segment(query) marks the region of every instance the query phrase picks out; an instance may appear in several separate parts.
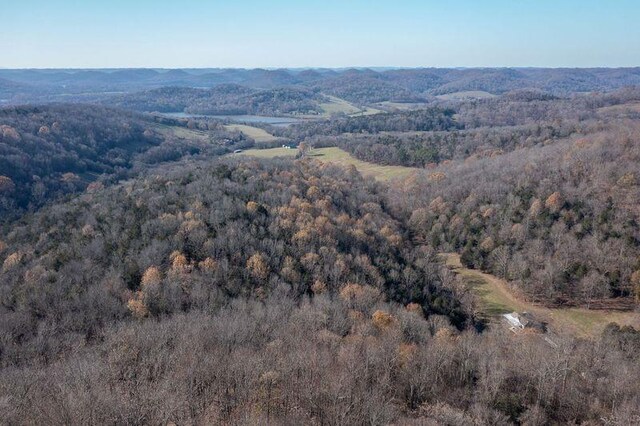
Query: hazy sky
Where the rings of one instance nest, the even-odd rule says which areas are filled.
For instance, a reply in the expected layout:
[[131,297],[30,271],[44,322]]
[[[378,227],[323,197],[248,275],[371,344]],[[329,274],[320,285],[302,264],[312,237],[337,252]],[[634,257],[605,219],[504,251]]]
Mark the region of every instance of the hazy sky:
[[199,0],[0,0],[0,68],[29,67],[297,67],[396,66],[421,67],[496,66],[586,67],[591,66],[640,66],[640,0],[316,0]]

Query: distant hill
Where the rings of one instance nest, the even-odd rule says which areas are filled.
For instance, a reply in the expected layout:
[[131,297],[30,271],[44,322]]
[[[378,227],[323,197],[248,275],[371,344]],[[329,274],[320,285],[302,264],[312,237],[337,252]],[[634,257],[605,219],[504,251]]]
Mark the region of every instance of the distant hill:
[[319,104],[325,100],[323,96],[306,88],[291,87],[263,90],[254,89],[234,84],[225,84],[216,86],[211,89],[199,89],[180,87],[169,87],[111,97],[105,100],[105,104],[139,111],[176,112],[185,112],[199,114],[226,115],[259,114],[264,115],[299,114],[320,114],[322,110]]
[[19,84],[9,92],[11,103],[27,102],[76,101],[85,102],[99,100],[114,93],[131,93],[171,86],[206,89],[221,85],[234,84],[261,90],[289,88],[308,89],[339,97],[355,103],[373,103],[386,101],[421,102],[434,96],[460,92],[479,91],[497,95],[516,90],[539,90],[550,94],[564,96],[576,93],[613,91],[624,87],[640,85],[640,68],[594,68],[556,69],[534,68],[471,68],[465,69],[422,68],[418,69],[304,69],[171,69],[63,70],[0,70],[0,94],[9,84]]

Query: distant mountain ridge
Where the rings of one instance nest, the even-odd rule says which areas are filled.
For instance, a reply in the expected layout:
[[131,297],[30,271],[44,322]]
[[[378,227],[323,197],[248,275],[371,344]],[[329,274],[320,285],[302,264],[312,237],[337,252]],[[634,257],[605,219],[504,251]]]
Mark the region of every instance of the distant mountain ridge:
[[566,96],[575,93],[612,91],[623,87],[640,85],[640,68],[471,68],[459,69],[449,68],[377,69],[362,68],[340,69],[259,69],[86,69],[24,70],[0,69],[0,91],[11,103],[28,102],[42,102],[66,100],[92,100],[114,93],[129,93],[155,89],[169,86],[206,89],[225,84],[235,84],[254,89],[268,89],[287,88],[310,89],[340,97],[352,102],[371,103],[386,101],[415,102],[433,96],[468,91],[483,91],[495,94],[501,94],[515,90],[538,90],[554,95]]

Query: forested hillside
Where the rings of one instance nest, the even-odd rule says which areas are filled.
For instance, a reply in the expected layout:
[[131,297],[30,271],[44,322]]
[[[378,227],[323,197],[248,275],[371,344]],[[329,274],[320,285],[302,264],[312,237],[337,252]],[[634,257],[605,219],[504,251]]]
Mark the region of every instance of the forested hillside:
[[260,115],[303,114],[317,114],[321,112],[319,103],[325,99],[320,95],[312,91],[296,88],[284,88],[265,90],[258,90],[233,84],[215,86],[212,90],[178,87],[171,87],[130,94],[122,95],[107,99],[104,103],[114,106],[138,111],[159,112],[185,112],[194,114],[231,115],[255,114]]
[[6,365],[25,361],[20,352],[37,333],[39,323],[51,324],[60,333],[76,333],[87,338],[101,331],[105,324],[124,317],[158,316],[195,309],[214,310],[232,297],[249,296],[263,298],[280,288],[289,290],[294,298],[315,293],[362,292],[372,298],[386,298],[403,304],[416,303],[422,312],[448,315],[456,326],[463,327],[466,315],[443,286],[429,253],[411,247],[402,225],[387,215],[374,185],[343,169],[304,162],[267,164],[254,162],[234,163],[222,162],[198,166],[182,165],[142,179],[82,196],[76,201],[50,207],[15,224],[3,240],[2,275],[4,325],[21,329],[20,340],[11,342],[0,351]]
[[417,237],[442,250],[462,252],[463,264],[489,271],[510,281],[535,300],[551,303],[589,303],[594,299],[640,297],[640,283],[635,277],[640,275],[640,224],[638,173],[640,146],[637,142],[640,128],[635,121],[615,121],[599,131],[585,135],[575,135],[542,145],[521,148],[508,154],[470,158],[445,165],[414,177],[391,191],[392,205],[404,204],[412,229]]
[[65,194],[81,191],[100,177],[125,177],[134,166],[176,160],[186,155],[194,155],[202,152],[223,153],[237,147],[246,146],[246,142],[224,130],[222,126],[209,122],[201,125],[209,134],[189,134],[190,140],[178,137],[173,129],[180,129],[189,123],[145,116],[123,111],[94,106],[84,106],[63,104],[41,107],[31,106],[15,107],[0,109],[0,218],[5,219],[28,208],[37,208],[48,200],[57,198]]
[[607,417],[622,424],[636,416],[640,395],[635,378],[640,373],[632,355],[638,350],[638,333],[630,329],[611,326],[596,344],[566,339],[553,349],[535,337],[514,340],[499,330],[477,334],[470,322],[471,299],[446,269],[435,261],[435,252],[409,238],[404,223],[390,216],[382,187],[359,176],[356,172],[310,160],[245,160],[166,165],[144,176],[26,216],[2,236],[0,288],[2,338],[0,349],[0,411],[7,422],[152,423],[164,421],[218,423],[390,423],[496,424],[589,421]]
[[310,121],[292,126],[287,129],[274,129],[278,134],[292,139],[303,140],[308,137],[324,138],[344,134],[370,133],[374,134],[385,132],[440,131],[457,129],[461,127],[453,117],[455,110],[433,107],[412,111],[404,111],[349,117],[340,117],[329,120]]

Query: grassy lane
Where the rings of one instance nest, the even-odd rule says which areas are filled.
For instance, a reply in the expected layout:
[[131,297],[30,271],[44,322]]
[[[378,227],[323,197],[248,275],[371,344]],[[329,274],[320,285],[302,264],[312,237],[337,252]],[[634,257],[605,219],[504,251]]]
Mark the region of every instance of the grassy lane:
[[501,314],[514,311],[521,312],[531,312],[548,323],[552,331],[560,333],[567,333],[582,337],[590,337],[600,334],[606,325],[611,322],[616,322],[621,325],[631,325],[640,328],[640,313],[624,311],[590,310],[582,308],[548,308],[530,303],[526,301],[511,289],[507,282],[492,275],[463,267],[460,261],[460,256],[456,253],[445,253],[441,255],[449,267],[463,278],[464,282],[479,296],[481,314],[489,318],[494,318]]

